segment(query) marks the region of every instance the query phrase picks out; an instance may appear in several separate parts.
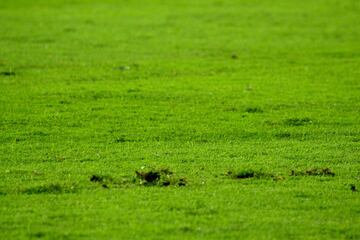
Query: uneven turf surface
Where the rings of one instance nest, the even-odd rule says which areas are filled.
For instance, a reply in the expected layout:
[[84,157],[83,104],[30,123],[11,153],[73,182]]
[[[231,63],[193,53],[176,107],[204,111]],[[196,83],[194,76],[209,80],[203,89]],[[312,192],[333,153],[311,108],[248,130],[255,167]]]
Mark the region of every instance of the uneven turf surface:
[[0,239],[294,239],[360,239],[360,1],[356,0],[214,0],[146,0],[142,1],[48,0],[0,0]]

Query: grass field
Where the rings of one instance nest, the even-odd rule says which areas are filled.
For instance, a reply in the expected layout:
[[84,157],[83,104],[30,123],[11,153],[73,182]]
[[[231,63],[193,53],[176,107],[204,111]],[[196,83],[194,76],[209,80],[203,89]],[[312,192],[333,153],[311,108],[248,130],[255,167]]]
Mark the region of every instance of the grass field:
[[360,0],[198,0],[190,1],[172,0],[0,0],[0,239],[360,239]]

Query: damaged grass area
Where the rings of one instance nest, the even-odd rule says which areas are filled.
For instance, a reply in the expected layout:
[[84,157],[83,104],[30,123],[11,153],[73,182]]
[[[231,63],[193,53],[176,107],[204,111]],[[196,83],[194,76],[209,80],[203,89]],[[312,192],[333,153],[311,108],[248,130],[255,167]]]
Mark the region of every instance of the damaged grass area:
[[358,190],[355,184],[350,184],[350,190],[353,192],[358,192]]
[[335,173],[329,168],[307,168],[309,169],[301,170],[292,170],[290,175],[293,176],[331,176],[331,177],[335,176]]
[[109,184],[110,185],[114,183],[114,179],[112,177],[105,175],[107,176],[97,175],[93,175],[90,177],[90,181],[94,183],[99,183],[104,188],[109,188]]
[[137,181],[140,185],[149,186],[157,185],[158,186],[171,186],[169,185],[178,186],[186,186],[187,182],[185,178],[180,178],[174,175],[174,173],[170,170],[166,168],[165,169],[151,170],[147,170],[135,171],[136,175]]
[[160,169],[148,169],[150,170],[143,169],[135,171],[135,176],[126,177],[121,179],[116,179],[110,176],[106,175],[99,175],[95,174],[90,176],[89,180],[94,183],[98,184],[104,188],[116,187],[133,186],[159,186],[163,187],[170,186],[186,186],[187,182],[186,178],[182,178],[178,177],[170,170],[166,168]]
[[[247,179],[252,178],[257,179],[266,178],[276,180],[276,181],[285,179],[286,178],[280,175],[276,175],[259,170],[245,169],[246,170],[234,171],[229,171],[226,175],[234,179]],[[301,170],[292,170],[290,174],[290,176],[329,176],[334,177],[335,173],[329,168],[307,168],[309,169]]]
[[129,177],[115,178],[111,177],[113,176],[105,175],[94,174],[90,176],[89,181],[100,186],[105,189],[114,188],[125,187],[133,185],[135,182],[135,178],[133,177]]
[[244,169],[245,170],[235,171],[228,171],[226,175],[234,179],[246,179],[253,178],[257,179],[264,178],[269,178],[275,180],[281,180],[285,178],[281,176],[277,176],[271,173],[264,172],[260,170]]

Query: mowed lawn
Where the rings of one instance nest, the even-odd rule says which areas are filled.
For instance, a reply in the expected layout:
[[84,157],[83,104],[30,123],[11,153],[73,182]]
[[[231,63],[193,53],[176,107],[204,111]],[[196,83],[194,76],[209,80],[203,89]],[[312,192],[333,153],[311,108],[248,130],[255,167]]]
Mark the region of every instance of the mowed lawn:
[[0,239],[360,239],[360,0],[117,0],[0,0]]

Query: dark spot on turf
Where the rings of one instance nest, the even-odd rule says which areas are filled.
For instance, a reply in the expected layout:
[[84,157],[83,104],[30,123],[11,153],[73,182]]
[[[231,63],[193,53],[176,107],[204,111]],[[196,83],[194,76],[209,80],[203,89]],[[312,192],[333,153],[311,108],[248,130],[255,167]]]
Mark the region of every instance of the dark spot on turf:
[[157,182],[160,178],[160,172],[152,171],[146,172],[142,172],[136,171],[136,174],[139,178],[148,183],[152,183]]
[[178,186],[186,186],[187,184],[187,182],[185,178],[180,178],[178,182]]
[[358,191],[356,185],[354,184],[350,184],[350,188],[352,192],[357,192]]
[[308,199],[312,197],[312,195],[302,192],[300,192],[296,194],[295,197],[299,198],[303,198]]
[[309,169],[301,170],[292,170],[290,175],[293,176],[335,176],[335,173],[329,168],[307,168]]
[[231,58],[235,60],[238,59],[238,55],[235,53],[234,52],[231,56]]
[[249,107],[245,109],[245,112],[250,113],[263,113],[263,110],[257,107]]
[[80,162],[82,163],[86,162],[90,162],[95,161],[94,159],[90,158],[83,158],[85,159],[81,159]]
[[290,138],[291,136],[291,134],[289,133],[278,133],[274,135],[278,138],[282,138],[280,139],[285,138]]
[[170,185],[170,181],[165,181],[161,184],[164,186],[169,186]]
[[30,234],[30,237],[33,238],[42,238],[46,236],[47,235],[43,232],[38,232]]
[[0,76],[6,76],[7,77],[14,76],[17,74],[15,72],[11,71],[2,71],[1,73],[0,71]]
[[93,182],[103,182],[104,178],[103,176],[97,175],[93,175],[90,177],[90,181]]
[[238,110],[238,108],[234,107],[231,107],[224,109],[225,111],[230,112],[237,112]]
[[65,104],[63,105],[67,104],[70,104],[70,102],[65,100],[60,100],[59,103],[61,104]]
[[128,142],[128,140],[122,137],[119,138],[114,140],[115,143],[119,143]]
[[255,172],[252,170],[245,170],[235,173],[231,173],[233,172],[229,171],[228,174],[235,178],[239,179],[248,178],[253,178],[255,176]]
[[124,138],[126,137],[122,136],[114,140],[115,143],[120,143],[131,142],[135,142],[135,140]]
[[112,182],[113,180],[111,176],[103,175],[97,175],[95,174],[91,176],[90,179],[91,182],[105,183]]
[[313,123],[311,122],[313,121],[309,118],[291,118],[284,120],[284,125],[289,126],[301,126],[309,124]]
[[33,131],[35,132],[30,132],[29,135],[43,137],[47,136],[50,134],[40,131]]
[[184,226],[186,227],[182,227],[179,229],[181,232],[190,233],[188,232],[193,232],[194,230],[190,227]]
[[92,110],[90,111],[100,111],[106,109],[103,107],[94,107],[90,109]]
[[226,175],[234,179],[240,179],[257,178],[265,178],[269,177],[274,179],[279,177],[272,175],[274,174],[266,173],[261,171],[257,171],[249,169],[244,169],[246,170],[234,171],[228,171]]
[[114,180],[111,176],[103,175],[99,175],[95,174],[91,176],[90,179],[91,182],[96,183],[103,188],[108,189],[110,188],[109,185],[113,186],[114,184],[121,185],[122,185],[123,182],[118,182]]
[[155,185],[160,186],[164,186],[164,187],[172,185],[177,186],[186,186],[187,182],[185,178],[178,178],[174,175],[172,171],[166,168],[162,168],[164,169],[152,170],[147,170],[135,171],[136,175],[136,178],[140,184],[140,185],[149,186],[153,186]]

